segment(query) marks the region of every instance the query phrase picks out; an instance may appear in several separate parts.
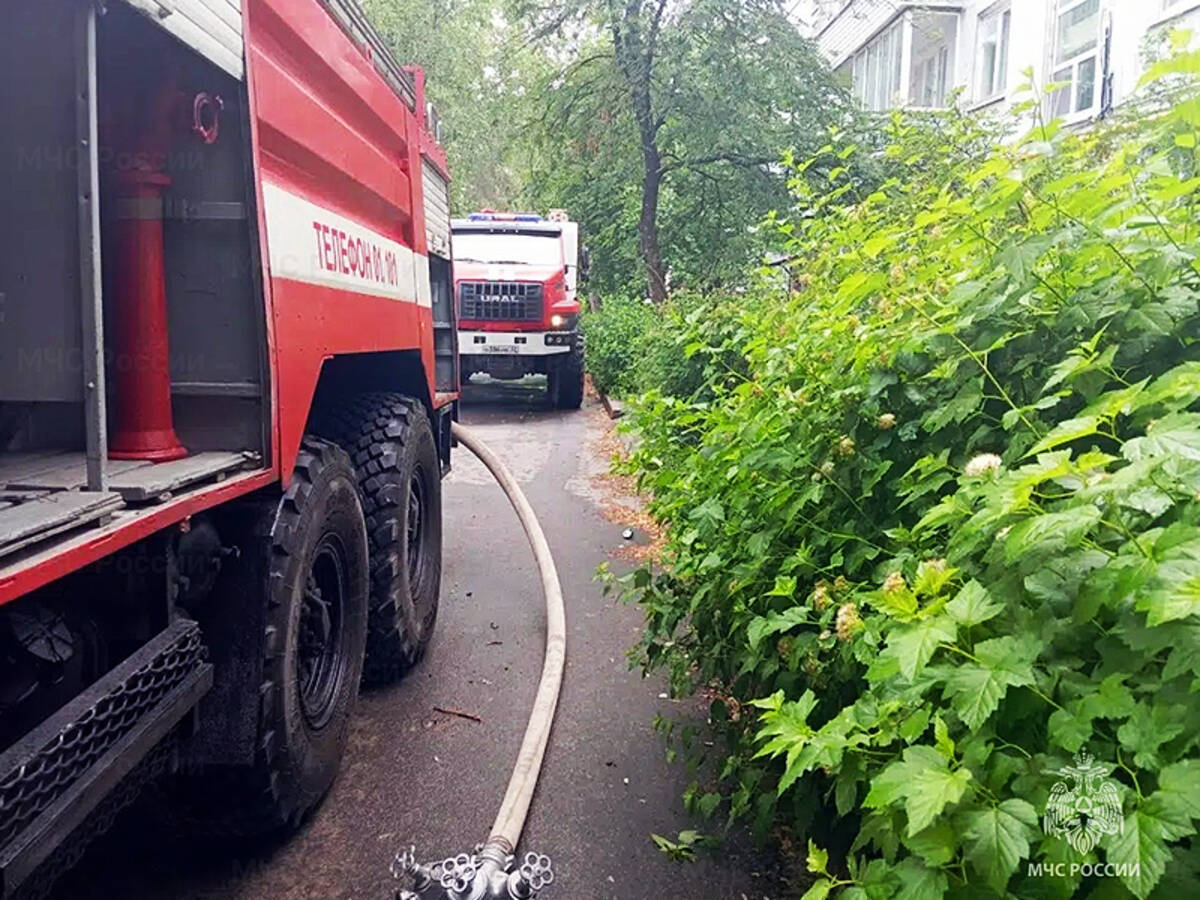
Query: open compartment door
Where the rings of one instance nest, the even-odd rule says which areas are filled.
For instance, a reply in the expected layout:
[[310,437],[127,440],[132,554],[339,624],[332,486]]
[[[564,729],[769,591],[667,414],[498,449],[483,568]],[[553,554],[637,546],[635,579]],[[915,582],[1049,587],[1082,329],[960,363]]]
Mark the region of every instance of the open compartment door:
[[244,44],[241,5],[239,0],[124,0],[129,6],[142,13],[185,44],[240,81],[244,76]]

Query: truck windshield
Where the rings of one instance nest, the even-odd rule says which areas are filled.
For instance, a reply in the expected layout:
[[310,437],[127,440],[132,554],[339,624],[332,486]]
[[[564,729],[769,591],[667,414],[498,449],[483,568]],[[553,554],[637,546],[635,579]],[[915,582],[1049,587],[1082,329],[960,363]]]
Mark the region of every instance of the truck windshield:
[[551,266],[560,268],[563,263],[560,235],[554,234],[460,232],[455,232],[453,254],[455,261],[494,264]]

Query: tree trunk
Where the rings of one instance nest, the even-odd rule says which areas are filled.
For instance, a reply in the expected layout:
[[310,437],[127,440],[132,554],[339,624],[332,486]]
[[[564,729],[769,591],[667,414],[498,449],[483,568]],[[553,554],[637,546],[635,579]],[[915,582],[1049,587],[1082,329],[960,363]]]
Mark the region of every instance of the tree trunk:
[[643,154],[642,204],[638,227],[641,256],[645,267],[650,299],[660,305],[667,297],[666,273],[659,240],[658,211],[663,174],[661,153],[657,143],[659,125],[655,117],[652,93],[652,77],[659,29],[667,0],[657,0],[648,23],[643,22],[642,0],[628,0],[623,12],[619,12],[611,0],[609,8],[616,62],[626,81]]
[[662,258],[657,217],[662,178],[661,159],[656,143],[652,142],[643,145],[644,168],[641,215],[639,221],[639,235],[641,252],[646,271],[650,298],[656,304],[661,304],[667,297],[666,275]]

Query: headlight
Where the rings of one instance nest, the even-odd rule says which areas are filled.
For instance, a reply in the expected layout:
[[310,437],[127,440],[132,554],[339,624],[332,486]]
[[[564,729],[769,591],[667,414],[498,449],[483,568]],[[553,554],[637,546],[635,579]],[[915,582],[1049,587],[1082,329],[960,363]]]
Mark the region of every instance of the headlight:
[[556,328],[560,327],[564,324],[565,320],[563,316],[558,314],[556,314],[551,317],[550,322],[552,326]]

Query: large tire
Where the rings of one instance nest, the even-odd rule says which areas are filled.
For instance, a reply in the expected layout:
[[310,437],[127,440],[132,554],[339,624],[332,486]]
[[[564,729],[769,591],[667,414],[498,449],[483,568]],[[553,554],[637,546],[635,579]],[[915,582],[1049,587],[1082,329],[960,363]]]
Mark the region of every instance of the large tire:
[[336,778],[348,736],[348,728],[361,677],[367,625],[368,564],[367,535],[354,472],[347,454],[333,443],[305,437],[291,480],[262,546],[269,557],[262,564],[266,597],[262,639],[262,671],[255,752],[252,766],[218,766],[168,782],[163,791],[172,817],[189,831],[232,837],[246,837],[295,829],[326,794]]
[[569,353],[554,360],[548,378],[548,391],[551,404],[555,409],[576,410],[581,407],[584,391],[584,344],[582,335],[576,334]]
[[392,683],[423,658],[436,624],[441,578],[442,548],[442,520],[440,464],[429,420],[421,401],[395,393],[373,393],[359,396],[330,416],[322,432],[348,450],[356,470],[360,494],[367,521],[370,552],[370,608],[364,683],[370,686]]

